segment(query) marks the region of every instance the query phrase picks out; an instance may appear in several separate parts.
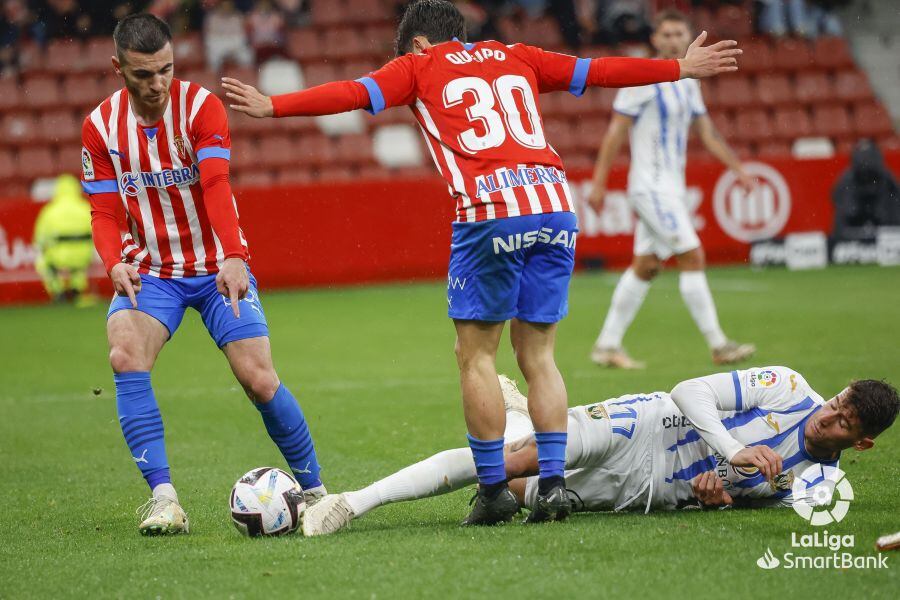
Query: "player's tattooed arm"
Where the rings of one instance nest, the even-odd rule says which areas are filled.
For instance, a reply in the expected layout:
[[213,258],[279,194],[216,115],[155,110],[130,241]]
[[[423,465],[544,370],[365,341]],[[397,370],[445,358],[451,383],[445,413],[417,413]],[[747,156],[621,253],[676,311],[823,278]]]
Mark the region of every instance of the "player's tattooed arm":
[[678,59],[681,78],[700,78],[709,77],[738,70],[736,57],[743,53],[737,46],[737,42],[733,40],[724,40],[708,46],[702,46],[707,38],[707,32],[703,31],[690,45],[683,59]]

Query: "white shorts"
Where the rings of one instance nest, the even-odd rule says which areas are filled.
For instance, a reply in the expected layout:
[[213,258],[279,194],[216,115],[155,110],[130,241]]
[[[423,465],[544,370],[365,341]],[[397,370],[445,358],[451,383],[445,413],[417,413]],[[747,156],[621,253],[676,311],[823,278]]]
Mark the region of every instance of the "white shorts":
[[629,201],[639,217],[634,236],[634,256],[655,255],[662,260],[700,247],[700,241],[695,230],[683,196],[648,192],[628,194]]
[[[651,394],[624,396],[595,404],[570,408],[568,416],[568,429],[566,485],[576,503],[575,511],[618,511],[633,507],[643,510],[649,499],[653,469],[660,410],[668,400],[667,394],[658,392]],[[537,477],[529,477],[526,483],[525,505],[533,508],[537,497]]]

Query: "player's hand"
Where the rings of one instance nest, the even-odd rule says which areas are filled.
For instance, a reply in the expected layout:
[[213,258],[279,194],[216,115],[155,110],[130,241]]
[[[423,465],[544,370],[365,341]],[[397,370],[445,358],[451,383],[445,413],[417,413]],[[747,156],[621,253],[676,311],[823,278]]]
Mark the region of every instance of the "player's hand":
[[735,454],[730,461],[733,466],[756,467],[768,481],[772,481],[782,470],[782,457],[776,452],[770,448],[764,445],[747,447]]
[[589,196],[588,200],[590,205],[598,215],[602,212],[607,191],[605,185],[595,183]]
[[274,113],[273,105],[270,97],[263,94],[252,86],[243,83],[236,79],[226,77],[221,78],[222,86],[226,91],[226,96],[233,101],[230,108],[256,118],[272,117]]
[[229,298],[232,310],[236,318],[240,317],[239,301],[245,297],[249,288],[249,276],[247,271],[246,264],[243,259],[233,257],[225,259],[221,268],[216,276],[216,284],[218,292],[224,296]]
[[714,471],[708,471],[696,477],[692,482],[692,488],[696,499],[706,506],[729,506],[733,504],[733,499],[729,493],[724,490],[722,480],[718,477]]
[[141,288],[141,280],[138,272],[136,268],[130,265],[123,263],[116,263],[109,272],[109,276],[113,284],[115,292],[121,296],[126,296],[131,300],[132,308],[137,309],[137,305],[136,294],[140,292]]
[[681,78],[704,78],[724,73],[733,72],[738,70],[736,57],[742,54],[742,50],[736,48],[737,42],[733,40],[724,40],[706,47],[702,45],[707,38],[707,32],[703,31],[689,47],[683,59],[679,59],[681,70]]

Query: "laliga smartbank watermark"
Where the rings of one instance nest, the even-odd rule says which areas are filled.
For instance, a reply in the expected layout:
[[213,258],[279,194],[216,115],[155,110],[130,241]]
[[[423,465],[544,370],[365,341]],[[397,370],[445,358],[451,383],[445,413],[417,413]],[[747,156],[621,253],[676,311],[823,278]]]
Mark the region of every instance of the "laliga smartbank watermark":
[[[856,542],[854,534],[831,534],[825,529],[805,533],[791,532],[790,548],[778,555],[769,546],[756,562],[761,569],[888,569],[887,554],[852,554]],[[836,467],[816,464],[809,467],[794,479],[791,489],[794,511],[814,528],[841,522],[847,515],[854,497],[852,486],[843,471]]]

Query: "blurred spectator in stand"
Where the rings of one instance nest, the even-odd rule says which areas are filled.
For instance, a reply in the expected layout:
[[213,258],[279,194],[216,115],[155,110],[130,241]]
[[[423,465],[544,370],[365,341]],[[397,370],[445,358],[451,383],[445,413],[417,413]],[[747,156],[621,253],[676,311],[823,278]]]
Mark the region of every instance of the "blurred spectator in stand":
[[833,238],[838,240],[869,239],[875,237],[878,226],[900,226],[900,188],[895,177],[887,168],[880,150],[872,140],[864,139],[857,143],[852,153],[851,166],[843,173],[832,190],[832,197],[835,207]]
[[35,16],[29,9],[24,0],[4,0],[2,4],[2,11],[0,11],[0,76],[15,74],[19,66],[19,49],[22,43],[31,40],[43,42],[44,38],[43,27],[35,20]]
[[92,25],[92,31],[94,35],[111,35],[116,23],[122,18],[132,13],[142,9],[148,4],[147,0],[92,0],[88,2],[81,2],[82,10],[90,17]]
[[758,26],[761,32],[775,36],[783,36],[790,32],[800,36],[812,39],[821,35],[839,36],[843,34],[842,26],[834,10],[839,7],[848,4],[850,0],[757,0],[758,16]]
[[650,28],[648,16],[649,10],[646,0],[613,0],[609,1],[599,0],[597,4],[597,21],[599,25],[599,34],[594,38],[596,43],[615,45],[625,42],[645,42],[649,40]]
[[152,0],[145,11],[160,18],[168,23],[172,31],[176,34],[198,29],[202,26],[203,12],[200,0]]
[[248,42],[244,15],[237,10],[232,0],[223,0],[216,2],[209,0],[206,4],[213,4],[206,14],[203,26],[203,31],[208,67],[215,72],[219,72],[224,62],[229,59],[241,66],[248,67],[253,66],[253,53]]
[[90,304],[91,299],[84,295],[88,287],[88,270],[94,255],[91,228],[90,204],[83,198],[79,181],[71,175],[62,175],[57,179],[52,200],[40,210],[35,223],[33,242],[37,252],[35,267],[41,277],[47,292],[54,301],[72,301],[80,305]]
[[568,47],[575,51],[579,50],[581,46],[581,29],[574,0],[546,0],[546,14],[551,14],[558,22],[563,40]]
[[81,8],[76,0],[48,0],[38,13],[39,20],[44,24],[47,39],[83,39],[92,34],[92,20],[90,14],[85,10]]
[[306,0],[275,0],[275,4],[277,8],[283,16],[287,27],[303,26],[308,24],[309,16],[309,2]]
[[285,20],[282,14],[275,8],[270,0],[259,0],[251,11],[247,15],[250,43],[254,51],[257,64],[261,63],[273,56],[284,55],[285,33]]

